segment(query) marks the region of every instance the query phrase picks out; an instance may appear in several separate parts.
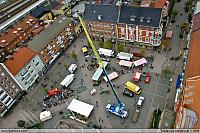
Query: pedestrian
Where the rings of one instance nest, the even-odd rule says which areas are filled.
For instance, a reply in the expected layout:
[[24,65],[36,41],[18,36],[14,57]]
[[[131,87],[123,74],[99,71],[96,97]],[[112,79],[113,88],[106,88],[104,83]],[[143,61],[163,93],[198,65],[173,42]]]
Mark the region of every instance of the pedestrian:
[[101,118],[99,118],[99,122],[101,122]]
[[103,124],[103,120],[102,118],[102,122]]

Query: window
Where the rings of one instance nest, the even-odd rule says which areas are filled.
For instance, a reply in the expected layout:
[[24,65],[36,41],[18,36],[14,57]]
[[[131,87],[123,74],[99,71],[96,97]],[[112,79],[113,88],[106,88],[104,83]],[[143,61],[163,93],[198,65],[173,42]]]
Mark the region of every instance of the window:
[[35,71],[33,70],[30,72],[33,73]]
[[6,86],[5,84],[5,88],[8,88],[7,84]]
[[38,66],[39,62],[38,63],[37,61],[36,66]]
[[4,83],[2,80],[0,83],[3,85]]
[[149,38],[147,36],[145,39],[146,42],[149,42]]
[[12,83],[10,80],[9,82],[10,86]]
[[7,94],[5,94],[0,100],[3,101],[7,96]]
[[52,46],[55,47],[55,45]]
[[2,95],[4,91],[5,90],[1,90],[0,93],[0,95]]
[[8,79],[8,77],[5,77],[6,82]]
[[43,51],[41,51],[41,54],[43,54]]
[[12,97],[14,94],[15,93],[11,93]]
[[32,61],[33,62],[35,62],[34,58]]
[[12,88],[15,88],[15,85],[13,85]]
[[17,90],[19,89],[15,89],[15,92],[19,91]]
[[3,108],[5,106],[2,104],[0,104],[0,107]]
[[9,92],[11,92],[11,89],[8,89]]
[[31,67],[31,65],[29,65],[27,69],[30,69]]
[[5,104],[6,104],[12,99],[10,97],[6,100]]
[[142,37],[140,35],[139,37],[139,41],[141,42],[142,41]]

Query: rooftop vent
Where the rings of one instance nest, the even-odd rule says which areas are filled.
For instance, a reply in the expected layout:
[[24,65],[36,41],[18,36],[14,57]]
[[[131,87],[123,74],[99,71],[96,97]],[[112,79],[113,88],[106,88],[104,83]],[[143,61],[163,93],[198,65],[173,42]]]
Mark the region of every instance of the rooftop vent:
[[18,31],[21,31],[23,29],[21,28],[17,28]]
[[14,34],[18,33],[16,32],[18,31],[13,31]]
[[144,17],[142,16],[140,16],[140,22],[143,22],[144,21]]
[[31,22],[27,21],[26,20],[26,24],[29,24]]
[[149,17],[145,18],[147,19],[147,23],[150,23],[151,22],[151,18]]
[[7,41],[5,40],[1,40],[1,43],[5,43]]
[[34,19],[29,19],[30,22],[34,21],[32,20]]
[[131,15],[130,17],[130,21],[133,21],[134,22],[136,18],[136,16],[135,15]]
[[96,12],[94,9],[93,13],[95,14]]
[[102,15],[98,15],[98,20],[102,20]]

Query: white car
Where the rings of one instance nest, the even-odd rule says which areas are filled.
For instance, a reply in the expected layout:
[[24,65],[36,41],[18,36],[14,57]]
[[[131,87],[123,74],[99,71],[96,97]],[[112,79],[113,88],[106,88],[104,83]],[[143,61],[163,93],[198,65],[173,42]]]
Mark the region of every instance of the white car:
[[137,107],[141,108],[139,107],[141,107],[144,100],[144,97],[140,96],[138,102],[137,103]]

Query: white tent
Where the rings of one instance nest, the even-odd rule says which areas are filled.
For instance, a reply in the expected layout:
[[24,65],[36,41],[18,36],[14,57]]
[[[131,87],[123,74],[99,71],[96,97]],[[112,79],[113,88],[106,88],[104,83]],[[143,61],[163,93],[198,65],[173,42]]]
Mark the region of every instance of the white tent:
[[147,60],[144,58],[142,58],[133,62],[134,66],[136,66],[136,67],[147,63]]
[[49,111],[44,111],[40,113],[40,120],[43,122],[47,120],[52,118],[51,112]]
[[76,70],[77,66],[76,64],[71,64],[68,70],[72,73]]
[[[92,77],[92,80],[97,81],[98,81],[99,77],[100,77],[103,71],[103,69],[99,67],[96,71]],[[104,67],[106,67],[108,63],[109,62],[102,61],[104,65]]]
[[131,67],[132,66],[132,62],[123,60],[120,60],[119,65],[122,66]]
[[121,60],[131,60],[133,56],[133,54],[122,52],[121,52],[117,54],[117,58]]
[[77,113],[86,117],[90,117],[89,116],[94,107],[93,105],[90,105],[81,101],[74,99],[73,99],[69,105],[67,109]]
[[[118,74],[115,72],[113,72],[109,74],[108,77],[111,81],[112,80],[118,77]],[[107,80],[106,76],[103,77],[106,83],[107,82],[109,81]]]

